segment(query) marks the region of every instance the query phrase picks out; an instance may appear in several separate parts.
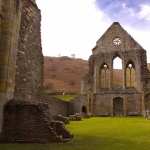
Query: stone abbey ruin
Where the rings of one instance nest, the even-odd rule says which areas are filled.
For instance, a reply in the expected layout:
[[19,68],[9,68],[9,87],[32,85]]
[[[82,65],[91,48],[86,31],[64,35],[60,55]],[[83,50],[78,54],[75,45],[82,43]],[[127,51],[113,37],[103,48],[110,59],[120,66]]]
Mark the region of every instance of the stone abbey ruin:
[[[66,102],[60,101],[55,98],[48,95],[41,94],[43,79],[43,59],[41,43],[40,23],[41,19],[40,11],[37,6],[35,0],[0,0],[0,132],[0,142],[38,142],[42,143],[53,142],[65,142],[69,140],[73,137],[66,129],[63,123],[58,121],[54,121],[53,118],[60,114],[64,116],[73,115],[76,113],[86,115],[91,114],[101,116],[109,116],[142,115],[145,110],[150,109],[150,73],[147,68],[146,51],[121,27],[119,23],[115,22],[98,41],[89,60],[89,72],[83,80],[81,85],[82,89],[81,95],[70,102]],[[122,60],[122,78],[116,80],[113,78],[117,75],[113,73],[113,61],[117,56]],[[76,116],[79,120],[81,119],[77,116]]]
[[[93,53],[89,60],[89,73],[84,80],[83,89],[83,94],[87,94],[87,99],[86,104],[89,113],[96,115],[105,116],[119,116],[138,115],[142,115],[145,111],[150,109],[150,98],[149,100],[150,92],[150,73],[147,67],[146,51],[126,32],[121,26],[118,22],[114,22],[112,25],[97,42],[95,47],[92,51]],[[117,57],[121,59],[122,69],[117,71],[114,67],[114,62]],[[121,74],[121,78],[117,78],[117,74]]]
[[70,140],[72,136],[65,128],[63,122],[53,121],[49,112],[49,108],[48,104],[40,101],[38,95],[42,86],[43,76],[43,58],[41,44],[40,24],[41,18],[40,10],[38,8],[34,0],[0,0],[0,66],[0,125],[1,131],[0,138],[0,142],[45,142],[64,142]]

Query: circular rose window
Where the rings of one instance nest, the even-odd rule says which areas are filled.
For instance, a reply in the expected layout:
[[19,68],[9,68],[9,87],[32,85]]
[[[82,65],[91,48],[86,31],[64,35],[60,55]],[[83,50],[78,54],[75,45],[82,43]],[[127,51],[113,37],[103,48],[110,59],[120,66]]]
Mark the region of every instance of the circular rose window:
[[113,44],[116,46],[119,46],[121,43],[121,39],[118,37],[113,40]]

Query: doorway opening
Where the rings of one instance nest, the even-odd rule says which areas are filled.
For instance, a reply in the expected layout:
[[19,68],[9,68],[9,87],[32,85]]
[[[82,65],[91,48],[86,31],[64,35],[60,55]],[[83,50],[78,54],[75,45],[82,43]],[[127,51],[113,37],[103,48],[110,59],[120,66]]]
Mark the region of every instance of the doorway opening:
[[82,106],[82,112],[83,114],[87,114],[87,107],[86,106]]
[[113,116],[123,116],[124,115],[123,106],[123,98],[119,97],[117,97],[113,99]]

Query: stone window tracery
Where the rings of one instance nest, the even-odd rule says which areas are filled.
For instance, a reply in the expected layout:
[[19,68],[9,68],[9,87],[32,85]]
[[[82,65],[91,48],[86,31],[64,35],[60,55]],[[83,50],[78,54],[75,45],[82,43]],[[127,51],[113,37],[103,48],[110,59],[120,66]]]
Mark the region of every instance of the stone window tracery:
[[135,75],[136,77],[135,72],[135,67],[133,63],[131,62],[129,62],[126,67],[126,86],[127,88],[131,88],[135,87]]
[[118,37],[117,37],[113,39],[113,45],[118,46],[122,44],[120,43],[122,43],[120,38]]

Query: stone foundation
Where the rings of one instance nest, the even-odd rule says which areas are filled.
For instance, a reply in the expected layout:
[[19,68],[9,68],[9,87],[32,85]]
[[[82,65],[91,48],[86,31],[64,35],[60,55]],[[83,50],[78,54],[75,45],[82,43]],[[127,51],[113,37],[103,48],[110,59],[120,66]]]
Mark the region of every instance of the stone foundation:
[[[6,143],[39,143],[60,142],[65,142],[69,140],[72,136],[65,128],[63,125],[58,125],[59,131],[57,134],[57,130],[53,128],[50,117],[48,105],[46,104],[40,103],[36,103],[25,101],[11,100],[5,105],[4,110],[4,115],[2,131],[0,138],[1,142]],[[64,137],[64,133],[67,133],[67,138]]]

